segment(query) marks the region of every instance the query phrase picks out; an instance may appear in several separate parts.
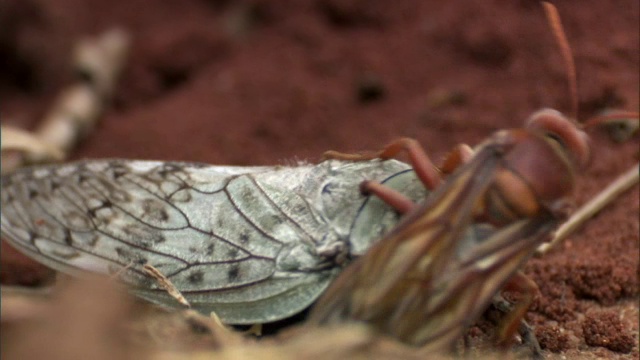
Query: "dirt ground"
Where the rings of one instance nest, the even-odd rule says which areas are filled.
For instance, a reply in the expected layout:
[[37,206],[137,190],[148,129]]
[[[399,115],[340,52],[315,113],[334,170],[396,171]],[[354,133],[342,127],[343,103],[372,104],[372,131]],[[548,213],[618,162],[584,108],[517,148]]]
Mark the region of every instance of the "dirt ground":
[[[103,120],[73,154],[73,158],[117,158],[179,160],[238,165],[282,164],[297,160],[318,161],[325,150],[376,150],[396,137],[407,136],[418,139],[435,160],[440,158],[457,142],[475,144],[497,129],[520,126],[531,112],[547,106],[570,113],[570,100],[562,58],[537,1],[407,1],[315,0],[311,1],[139,0],[7,0],[0,3],[0,104],[2,123],[34,128],[60,91],[72,79],[69,60],[72,45],[83,35],[98,33],[117,24],[133,34],[132,52],[112,105]],[[552,252],[527,263],[525,271],[542,290],[527,316],[549,358],[638,359],[639,194],[637,185]],[[581,121],[608,109],[639,110],[640,12],[637,0],[562,2],[557,3],[575,58]],[[600,134],[593,135],[593,162],[579,180],[576,203],[583,203],[638,161],[638,137],[619,145]],[[47,273],[2,244],[2,284],[39,284]]]

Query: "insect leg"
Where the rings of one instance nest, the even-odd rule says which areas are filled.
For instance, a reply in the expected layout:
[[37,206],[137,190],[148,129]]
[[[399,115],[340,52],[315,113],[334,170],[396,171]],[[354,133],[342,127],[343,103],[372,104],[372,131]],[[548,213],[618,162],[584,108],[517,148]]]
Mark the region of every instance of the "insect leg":
[[343,153],[335,151],[328,151],[323,154],[323,159],[334,159],[352,161],[361,161],[377,159],[381,159],[386,160],[394,157],[401,152],[406,152],[409,157],[409,161],[421,182],[430,190],[433,190],[441,184],[442,178],[438,170],[428,156],[418,141],[411,138],[399,138],[387,145],[380,152],[371,152],[356,154]]
[[[420,145],[416,140],[407,138],[402,138],[390,144],[378,154],[379,157],[386,158],[394,156],[401,151],[408,151],[412,165],[418,176],[428,189],[433,190],[441,181],[441,176],[437,173],[436,168],[426,154]],[[363,193],[374,194],[402,214],[405,214],[414,208],[416,204],[399,192],[376,182],[366,181],[362,183],[360,188]],[[440,169],[443,174],[450,174],[461,165],[465,164],[472,158],[474,153],[472,148],[465,144],[459,144],[452,151],[447,154]]]
[[468,162],[473,157],[474,153],[473,149],[469,146],[465,144],[459,144],[450,152],[446,155],[444,160],[439,168],[443,174],[449,174],[455,171],[459,166],[464,164]]
[[540,359],[544,359],[544,355],[542,354],[542,350],[539,343],[537,339],[533,328],[523,319],[520,323],[519,333],[522,338],[523,345],[524,345],[530,350],[532,358],[536,360]]
[[512,340],[515,333],[520,327],[524,317],[535,296],[539,291],[537,284],[523,273],[521,271],[517,271],[507,282],[503,287],[503,291],[513,291],[522,294],[521,299],[515,304],[513,308],[503,321],[497,332],[497,340],[498,344],[505,346],[509,345]]
[[[387,145],[380,151],[375,153],[350,154],[333,151],[324,152],[324,158],[338,159],[352,161],[362,161],[376,159],[391,159],[401,152],[407,152],[411,164],[418,177],[428,190],[433,190],[441,184],[443,178],[418,141],[409,138],[400,138]],[[400,192],[376,182],[370,181],[364,181],[360,186],[361,192],[365,194],[374,194],[401,214],[405,214],[415,208],[416,204]],[[443,174],[449,174],[461,165],[466,163],[473,157],[474,151],[466,144],[459,144],[446,156],[441,169]]]
[[429,190],[433,190],[439,186],[442,182],[442,178],[439,172],[422,147],[417,140],[409,138],[400,138],[385,146],[385,148],[378,153],[378,157],[382,159],[389,159],[394,157],[401,152],[406,152],[409,157],[409,161],[418,177],[421,181]]
[[360,189],[363,194],[373,194],[395,209],[399,213],[403,215],[415,208],[417,204],[407,197],[398,191],[374,181],[363,181],[360,185]]
[[[527,352],[531,359],[540,360],[544,359],[543,353],[533,328],[523,319],[519,325],[518,332],[521,338],[521,343],[518,347]],[[505,314],[509,314],[513,311],[514,305],[499,295],[500,296],[495,296],[489,309],[485,313],[484,317],[492,321],[499,331],[499,325],[504,324],[504,319]],[[500,314],[502,319],[494,318],[494,316],[488,314],[494,311]],[[465,338],[465,349],[469,349],[467,337],[469,334]],[[502,344],[504,348],[509,344]]]
[[[416,174],[427,189],[433,190],[441,184],[442,178],[437,168],[429,158],[419,142],[414,139],[408,138],[400,138],[389,144],[377,154],[377,158],[387,159],[391,158],[404,151],[409,155],[410,162]],[[398,211],[399,213],[404,214],[415,208],[416,204],[408,198],[399,192],[376,182],[366,181],[361,184],[361,192],[369,194],[374,194]],[[473,150],[469,147],[465,145],[458,145],[449,155],[446,162],[448,167],[452,171],[459,165],[467,162],[473,155]]]
[[[400,138],[387,145],[380,151],[375,153],[350,154],[333,151],[328,151],[324,153],[324,158],[338,159],[352,161],[360,161],[376,159],[389,159],[394,157],[401,152],[407,152],[410,162],[416,174],[427,189],[433,190],[439,186],[442,182],[442,178],[437,168],[430,159],[417,140],[409,138]],[[404,214],[415,208],[416,204],[411,200],[400,192],[376,182],[370,181],[364,181],[360,187],[361,192],[368,194],[374,194],[400,213]],[[472,157],[473,151],[468,147],[459,146],[451,152],[453,160],[449,161],[449,167],[454,168],[458,165],[467,161]]]

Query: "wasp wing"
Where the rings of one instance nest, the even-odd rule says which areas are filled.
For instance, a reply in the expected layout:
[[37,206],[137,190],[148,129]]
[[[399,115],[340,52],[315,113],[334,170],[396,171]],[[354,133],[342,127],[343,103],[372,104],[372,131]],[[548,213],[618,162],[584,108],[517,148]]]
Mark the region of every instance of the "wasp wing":
[[[495,231],[486,238],[474,238],[475,246],[471,248],[467,247],[461,254],[451,257],[437,278],[433,277],[431,285],[427,291],[418,291],[422,280],[416,279],[416,292],[405,300],[402,311],[397,317],[402,320],[388,326],[396,331],[394,335],[409,343],[421,346],[425,345],[432,349],[444,349],[460,337],[465,329],[472,325],[489,304],[495,295],[530,256],[538,245],[546,238],[556,222],[549,217],[521,220]],[[468,232],[466,236],[475,236]]]

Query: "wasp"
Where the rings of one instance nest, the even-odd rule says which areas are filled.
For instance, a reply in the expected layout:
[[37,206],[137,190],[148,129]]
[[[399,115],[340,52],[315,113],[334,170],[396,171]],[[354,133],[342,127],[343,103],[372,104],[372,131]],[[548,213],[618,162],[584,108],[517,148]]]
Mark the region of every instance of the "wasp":
[[[551,239],[553,231],[566,219],[572,208],[571,198],[579,172],[589,164],[590,156],[589,137],[581,125],[555,110],[544,109],[532,114],[524,128],[498,131],[472,151],[466,147],[457,147],[445,160],[440,168],[435,167],[415,139],[402,139],[392,143],[371,157],[390,158],[401,152],[407,152],[416,173],[427,188],[434,190],[418,205],[393,189],[375,182],[361,183],[362,192],[374,194],[405,215],[397,226],[340,274],[315,305],[310,315],[310,324],[324,326],[348,322],[363,322],[379,332],[407,344],[419,347],[426,352],[451,350],[464,333],[486,309],[501,289],[520,292],[522,298],[504,320],[496,335],[501,343],[508,343],[518,328],[537,291],[537,285],[518,270],[533,255],[538,246]],[[543,3],[548,18],[563,50],[568,50],[555,8],[551,4]],[[333,157],[357,160],[368,156],[331,153]],[[575,85],[572,61],[567,61],[570,71],[569,82],[574,95]],[[586,123],[590,126],[603,122],[597,119]],[[609,116],[606,121],[617,122],[614,116]],[[441,175],[452,172],[445,180]],[[577,115],[577,100],[573,110]]]
[[[401,194],[381,184],[366,181],[362,185],[363,191],[375,194],[405,214],[403,220],[387,235],[341,273],[313,308],[309,321],[315,324],[329,324],[347,321],[364,321],[379,331],[408,344],[442,350],[450,347],[487,307],[498,290],[506,287],[523,292],[525,296],[508,320],[504,332],[507,337],[513,334],[535,293],[536,286],[517,271],[541,243],[549,239],[550,232],[567,216],[576,173],[589,162],[588,136],[568,119],[554,110],[545,109],[533,114],[524,129],[501,130],[481,144],[467,162],[461,165],[419,205],[414,205]],[[440,182],[434,167],[414,141],[401,140],[386,147],[381,153],[384,158],[402,150],[409,151],[416,171],[429,187]],[[456,152],[452,159],[464,159],[467,155]]]

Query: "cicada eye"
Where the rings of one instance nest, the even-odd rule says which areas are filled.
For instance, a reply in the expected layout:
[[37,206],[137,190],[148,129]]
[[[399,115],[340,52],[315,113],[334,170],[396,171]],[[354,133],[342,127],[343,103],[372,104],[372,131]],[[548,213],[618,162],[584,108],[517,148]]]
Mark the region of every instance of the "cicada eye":
[[560,144],[570,155],[576,164],[581,168],[586,167],[590,160],[590,154],[589,139],[586,133],[581,130],[572,122],[558,111],[551,109],[543,109],[533,114],[527,122],[527,128],[541,131],[544,135]]

